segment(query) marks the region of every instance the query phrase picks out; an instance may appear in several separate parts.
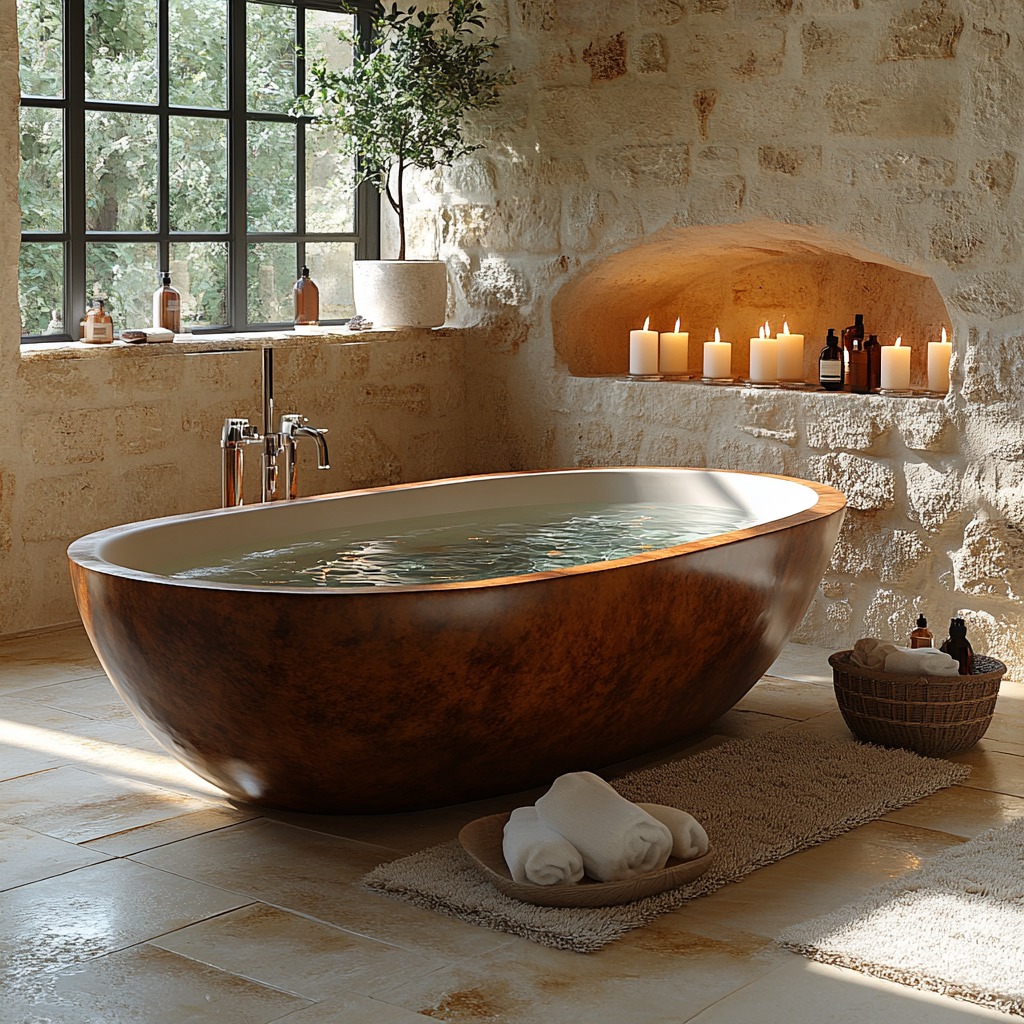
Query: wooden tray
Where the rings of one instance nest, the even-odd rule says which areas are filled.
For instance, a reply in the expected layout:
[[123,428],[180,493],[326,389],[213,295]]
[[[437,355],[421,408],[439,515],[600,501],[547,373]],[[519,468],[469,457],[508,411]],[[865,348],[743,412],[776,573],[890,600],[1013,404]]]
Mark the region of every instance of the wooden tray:
[[504,894],[532,905],[558,907],[595,907],[621,904],[681,886],[702,875],[714,860],[714,849],[698,859],[684,861],[671,857],[664,868],[620,881],[599,883],[585,876],[579,883],[544,886],[528,883],[517,883],[512,878],[502,851],[503,831],[511,813],[501,813],[477,819],[467,824],[459,833],[459,842],[491,884]]

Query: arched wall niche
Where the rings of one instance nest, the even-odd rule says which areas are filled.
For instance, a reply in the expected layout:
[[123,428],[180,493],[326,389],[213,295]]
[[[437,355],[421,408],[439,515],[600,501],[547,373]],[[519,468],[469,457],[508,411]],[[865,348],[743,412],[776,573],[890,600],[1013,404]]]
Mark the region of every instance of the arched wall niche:
[[926,386],[928,340],[939,340],[942,327],[951,328],[948,312],[934,280],[848,239],[837,238],[820,229],[769,222],[749,222],[743,224],[689,227],[662,234],[593,263],[561,288],[552,302],[553,343],[559,360],[576,376],[622,375],[628,372],[629,330],[641,328],[649,315],[652,329],[670,332],[679,316],[682,330],[689,332],[690,373],[701,374],[704,342],[712,339],[717,325],[723,340],[732,342],[733,374],[745,377],[749,367],[749,338],[757,336],[758,326],[768,320],[773,337],[787,322],[791,331],[805,335],[805,373],[807,381],[817,380],[817,357],[830,327],[839,334],[858,312],[864,314],[867,334],[876,333],[881,344],[892,344],[899,335],[912,349],[912,386]]

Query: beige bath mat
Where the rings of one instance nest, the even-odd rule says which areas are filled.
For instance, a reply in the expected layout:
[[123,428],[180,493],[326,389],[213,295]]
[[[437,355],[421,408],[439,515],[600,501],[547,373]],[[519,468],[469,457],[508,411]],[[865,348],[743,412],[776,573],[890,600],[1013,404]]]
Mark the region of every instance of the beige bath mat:
[[869,892],[863,898],[839,910],[791,928],[780,937],[781,943],[818,961],[840,965],[918,989],[940,993],[1024,1017],[1024,819],[939,854],[921,869]]
[[364,884],[372,890],[451,916],[558,948],[591,953],[660,915],[794,852],[822,842],[945,787],[961,782],[970,774],[967,766],[852,741],[827,740],[789,730],[729,742],[689,757],[632,773],[612,782],[627,799],[683,807],[704,824],[717,855],[707,874],[681,888],[616,907],[585,909],[546,908],[528,905],[499,893],[484,879],[455,840],[382,865],[364,878]]

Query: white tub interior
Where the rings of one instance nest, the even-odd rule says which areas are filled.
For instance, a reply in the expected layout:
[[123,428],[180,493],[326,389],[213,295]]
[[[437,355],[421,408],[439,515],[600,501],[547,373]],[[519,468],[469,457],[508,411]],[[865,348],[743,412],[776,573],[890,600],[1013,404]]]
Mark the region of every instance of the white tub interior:
[[798,482],[753,474],[670,468],[608,468],[451,479],[367,492],[350,492],[295,502],[260,505],[151,520],[91,535],[72,545],[71,556],[98,569],[105,562],[141,573],[160,575],[166,571],[168,553],[188,552],[200,556],[246,545],[255,549],[337,528],[379,524],[407,518],[578,501],[582,503],[646,501],[733,509],[753,518],[753,525],[761,525],[805,511],[817,504],[818,492]]

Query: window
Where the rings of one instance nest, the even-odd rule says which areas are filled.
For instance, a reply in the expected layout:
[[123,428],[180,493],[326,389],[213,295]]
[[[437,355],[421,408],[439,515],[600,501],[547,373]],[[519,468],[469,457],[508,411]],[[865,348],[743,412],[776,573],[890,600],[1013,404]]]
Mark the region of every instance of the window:
[[79,338],[79,321],[92,298],[103,297],[118,329],[151,325],[151,297],[165,268],[182,296],[182,322],[196,332],[279,327],[292,322],[292,287],[304,262],[320,287],[322,320],[338,322],[351,316],[351,263],[355,257],[375,257],[378,245],[377,205],[352,188],[352,166],[340,158],[329,132],[288,113],[297,94],[304,90],[305,54],[343,64],[351,49],[337,39],[337,28],[368,32],[369,0],[362,0],[355,16],[323,0],[285,4],[252,0],[18,0],[22,104],[20,109],[22,240],[18,270],[23,342]]

